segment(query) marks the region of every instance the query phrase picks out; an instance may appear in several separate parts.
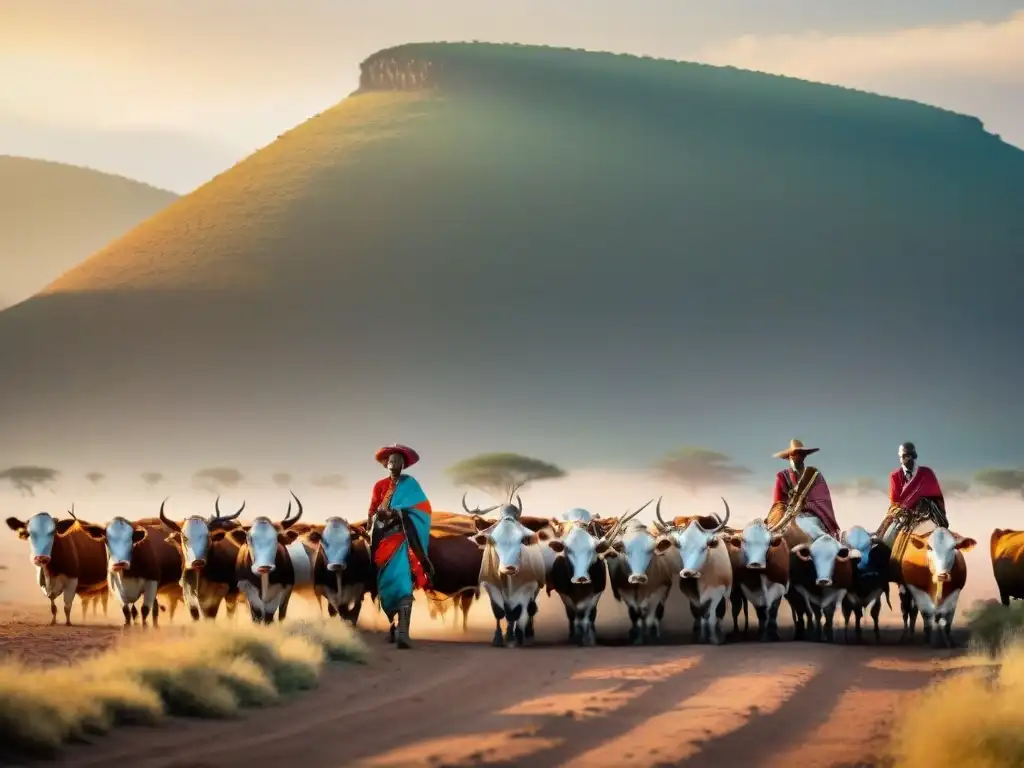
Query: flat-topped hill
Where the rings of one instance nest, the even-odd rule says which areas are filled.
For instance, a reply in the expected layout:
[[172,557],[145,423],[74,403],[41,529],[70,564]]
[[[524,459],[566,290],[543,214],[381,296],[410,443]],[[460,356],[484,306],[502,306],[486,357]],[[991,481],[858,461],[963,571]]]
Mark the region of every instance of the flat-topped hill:
[[1023,415],[1014,384],[1021,364],[1007,353],[1024,321],[1015,281],[1024,227],[1024,153],[985,132],[978,120],[911,102],[727,68],[558,49],[474,44],[422,44],[384,50],[363,62],[360,91],[288,133],[98,252],[29,301],[0,315],[0,343],[15,372],[3,380],[1,427],[43,449],[65,444],[68,432],[104,440],[105,450],[227,453],[259,450],[364,458],[361,444],[398,439],[426,443],[440,463],[473,447],[575,453],[582,460],[615,461],[684,441],[767,455],[794,435],[827,443],[833,458],[892,449],[908,433],[934,453],[1010,450],[1009,416]]

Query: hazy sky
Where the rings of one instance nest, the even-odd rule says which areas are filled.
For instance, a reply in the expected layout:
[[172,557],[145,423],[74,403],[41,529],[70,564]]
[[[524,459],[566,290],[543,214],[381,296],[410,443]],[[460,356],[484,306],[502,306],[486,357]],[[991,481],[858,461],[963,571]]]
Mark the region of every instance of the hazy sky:
[[337,0],[145,0],[0,0],[0,153],[28,155],[92,166],[185,192],[351,92],[357,86],[359,62],[377,49],[410,41],[471,39],[561,45],[727,64],[828,82],[914,99],[974,115],[1008,141],[1024,147],[1024,3],[1007,0],[771,0],[631,0],[459,0],[364,2]]

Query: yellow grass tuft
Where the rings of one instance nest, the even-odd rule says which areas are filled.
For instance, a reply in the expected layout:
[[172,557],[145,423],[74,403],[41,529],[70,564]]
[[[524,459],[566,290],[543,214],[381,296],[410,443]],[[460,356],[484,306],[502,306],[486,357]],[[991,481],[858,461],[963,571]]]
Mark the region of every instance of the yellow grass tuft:
[[153,636],[64,668],[33,669],[11,664],[0,665],[0,763],[19,755],[52,755],[64,743],[101,734],[120,724],[158,724],[166,715],[211,718],[233,717],[242,709],[274,705],[283,696],[315,687],[327,661],[361,662],[368,651],[356,634],[341,622],[321,625],[297,621],[272,626],[244,625],[240,627],[209,623],[195,625],[172,637]]
[[977,668],[943,681],[925,690],[907,707],[903,718],[893,733],[893,757],[896,768],[999,768],[1012,765],[1024,765],[1024,708],[1020,705],[1024,697],[1024,643],[1005,647],[996,673]]

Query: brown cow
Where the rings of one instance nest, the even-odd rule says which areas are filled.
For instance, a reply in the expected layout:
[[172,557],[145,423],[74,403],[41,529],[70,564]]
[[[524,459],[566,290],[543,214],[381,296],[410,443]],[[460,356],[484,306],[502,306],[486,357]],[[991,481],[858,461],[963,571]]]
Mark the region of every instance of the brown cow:
[[202,616],[211,619],[216,618],[222,601],[230,618],[234,613],[239,595],[235,573],[239,545],[224,535],[229,531],[243,528],[237,519],[245,508],[245,502],[231,515],[221,516],[218,496],[215,502],[215,514],[207,518],[193,514],[180,522],[169,519],[165,513],[166,498],[160,505],[159,521],[170,533],[166,540],[176,544],[181,554],[183,570],[181,580],[184,601],[193,619],[198,620]]
[[657,548],[658,536],[653,533],[640,521],[632,520],[624,525],[612,545],[619,557],[607,559],[609,580],[614,599],[626,604],[631,624],[629,639],[634,644],[658,641],[661,636],[661,626],[666,602],[682,566],[682,561],[677,548],[666,545]]
[[[797,545],[790,551],[790,587],[789,598],[795,621],[795,639],[801,639],[805,616],[813,640],[834,642],[833,622],[836,609],[840,606],[846,593],[853,586],[853,568],[862,555],[859,551],[847,546],[828,534],[823,534],[811,542]],[[820,625],[824,616],[824,630]]]
[[141,598],[143,602],[141,613],[143,626],[152,613],[154,627],[158,624],[156,597],[160,588],[172,586],[180,579],[181,561],[177,549],[163,538],[163,532],[158,520],[132,522],[118,515],[104,526],[92,524],[82,525],[87,534],[97,541],[105,543],[108,557],[109,583],[120,599],[126,627],[131,624],[133,616],[132,608]]
[[106,583],[106,556],[103,545],[94,541],[85,531],[77,518],[57,520],[47,512],[39,512],[24,522],[14,517],[7,518],[6,523],[20,538],[29,542],[30,560],[37,570],[37,583],[51,604],[51,625],[56,624],[57,607],[56,598],[63,597],[66,626],[71,626],[71,609],[76,594],[99,593]]
[[925,636],[935,646],[943,644],[947,647],[954,647],[951,631],[959,596],[966,583],[967,567],[963,554],[977,545],[974,539],[961,537],[945,528],[937,527],[927,536],[912,534],[901,560],[902,581],[920,612],[923,620]]
[[271,623],[276,613],[279,621],[285,618],[288,604],[295,581],[295,570],[292,556],[287,549],[296,538],[294,534],[289,535],[288,528],[298,521],[301,511],[293,518],[289,517],[291,506],[289,502],[289,512],[281,523],[275,523],[265,516],[255,518],[247,530],[236,529],[225,534],[221,530],[212,535],[211,539],[222,536],[230,539],[239,547],[236,563],[236,578],[239,591],[246,596],[253,622]]
[[1009,606],[1011,598],[1024,599],[1024,531],[1005,529],[995,529],[991,536],[990,553],[996,582],[1003,605]]
[[[740,591],[744,600],[754,605],[758,623],[758,638],[762,641],[779,641],[778,612],[783,598],[789,588],[790,576],[790,553],[783,536],[771,533],[763,521],[758,518],[747,524],[741,532],[734,534],[727,534],[724,538],[729,547],[734,579],[733,592]],[[738,612],[734,601],[734,630]]]
[[353,526],[341,517],[329,517],[323,525],[311,524],[307,528],[301,523],[289,529],[286,539],[299,538],[313,547],[311,552],[314,592],[319,603],[326,597],[330,616],[339,616],[353,625],[357,624],[365,593],[369,591],[373,597],[376,593],[376,571],[370,556],[368,535],[365,528]]

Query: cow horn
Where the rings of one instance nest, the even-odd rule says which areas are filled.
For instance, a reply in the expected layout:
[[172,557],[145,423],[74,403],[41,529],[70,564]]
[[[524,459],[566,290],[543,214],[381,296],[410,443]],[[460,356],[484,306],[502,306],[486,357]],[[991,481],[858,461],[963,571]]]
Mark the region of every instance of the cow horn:
[[161,504],[159,514],[159,518],[164,525],[164,526],[173,531],[180,531],[180,526],[175,522],[166,517],[165,512],[165,504],[169,497],[166,497]]
[[68,511],[68,513],[73,520],[77,520],[78,519],[75,514],[74,511],[74,503],[72,503],[71,507]]
[[724,497],[721,497],[725,508],[725,516],[724,520],[719,517],[719,525],[708,533],[714,534],[724,529],[729,519],[731,514],[729,506]]
[[520,496],[516,493],[515,497],[517,504],[517,508],[521,516],[523,510],[523,504]]
[[219,519],[224,521],[228,521],[237,519],[242,513],[245,508],[246,504],[244,499],[239,509],[234,513],[230,515],[226,516],[221,516],[218,514]]
[[293,491],[289,491],[297,504],[298,509],[294,517],[291,517],[291,501],[289,501],[285,519],[280,523],[281,529],[288,529],[299,520],[303,512],[303,506],[299,498],[295,495]]
[[477,508],[471,511],[466,503],[467,491],[462,498],[462,505],[464,510],[471,515],[478,515],[480,516],[485,515],[497,509],[501,505],[497,505],[484,509]]
[[653,498],[637,509],[630,513],[628,513],[617,519],[613,525],[611,530],[604,538],[605,541],[610,542],[618,535],[625,524],[633,519],[651,503],[653,502]]
[[673,527],[666,523],[662,517],[660,511],[660,505],[663,497],[659,497],[657,503],[655,513],[656,519],[655,523],[661,533],[665,533],[670,530]]

